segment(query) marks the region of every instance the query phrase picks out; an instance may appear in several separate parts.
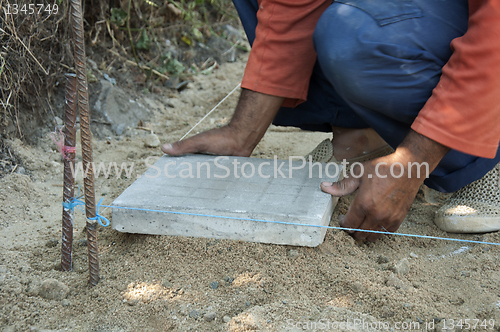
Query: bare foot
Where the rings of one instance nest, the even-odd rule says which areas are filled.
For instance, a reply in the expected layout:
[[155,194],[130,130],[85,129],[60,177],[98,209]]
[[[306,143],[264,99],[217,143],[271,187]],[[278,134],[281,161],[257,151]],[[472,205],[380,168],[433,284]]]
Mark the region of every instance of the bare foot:
[[362,129],[353,129],[336,127],[332,127],[333,135],[333,139],[332,143],[334,151],[334,155],[337,160],[350,159],[362,156],[375,151],[388,145],[372,128]]

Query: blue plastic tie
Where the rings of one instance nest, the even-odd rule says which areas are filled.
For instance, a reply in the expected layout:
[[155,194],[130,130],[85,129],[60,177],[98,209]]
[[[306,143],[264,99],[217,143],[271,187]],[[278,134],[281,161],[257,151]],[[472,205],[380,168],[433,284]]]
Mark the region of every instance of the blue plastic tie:
[[[99,209],[100,209],[103,199],[102,197],[96,206],[96,216],[92,218],[88,218],[89,220],[98,221],[98,222],[101,226],[105,227],[109,226],[110,222],[108,219],[103,216],[99,214]],[[103,222],[104,220],[104,224]]]
[[76,208],[80,209],[83,213],[84,212],[81,206],[85,206],[85,203],[81,200],[75,197],[72,197],[68,202],[64,202],[62,203],[64,208],[72,211]]

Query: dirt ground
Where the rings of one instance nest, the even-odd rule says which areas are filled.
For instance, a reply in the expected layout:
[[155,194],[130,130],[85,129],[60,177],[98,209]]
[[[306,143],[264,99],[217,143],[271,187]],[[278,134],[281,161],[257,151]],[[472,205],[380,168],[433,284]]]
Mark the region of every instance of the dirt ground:
[[[309,331],[368,330],[461,330],[456,325],[477,324],[475,330],[500,331],[500,247],[394,236],[387,236],[375,243],[356,242],[343,231],[328,231],[324,243],[315,248],[296,247],[194,238],[124,234],[102,227],[98,229],[101,273],[101,282],[95,287],[89,287],[85,223],[83,214],[77,210],[74,233],[73,272],[60,272],[62,179],[62,160],[49,136],[45,135],[36,146],[28,146],[17,140],[9,142],[11,150],[15,151],[23,162],[22,168],[0,179],[0,331]],[[131,97],[154,111],[155,117],[143,124],[157,135],[162,143],[177,140],[242,80],[245,56],[236,62],[225,64],[211,74],[196,76],[186,89],[179,93],[161,89],[152,94],[130,91]],[[136,174],[145,171],[145,159],[149,156],[161,156],[159,148],[145,148],[144,141],[150,132],[140,129],[130,129],[122,135],[94,141],[94,161],[135,162]],[[262,158],[286,158],[290,155],[304,155],[328,135],[272,127],[252,156]],[[500,243],[500,234],[472,235],[451,235],[439,230],[433,223],[433,215],[440,206],[427,203],[420,192],[399,232],[487,241]],[[96,198],[104,197],[104,204],[110,204],[133,180],[122,176],[118,179],[99,177],[96,181]],[[227,122],[237,101],[236,93],[196,129],[201,131]],[[348,199],[341,199],[332,218],[331,225],[337,225],[337,216],[347,211]],[[109,208],[102,213],[110,218]]]

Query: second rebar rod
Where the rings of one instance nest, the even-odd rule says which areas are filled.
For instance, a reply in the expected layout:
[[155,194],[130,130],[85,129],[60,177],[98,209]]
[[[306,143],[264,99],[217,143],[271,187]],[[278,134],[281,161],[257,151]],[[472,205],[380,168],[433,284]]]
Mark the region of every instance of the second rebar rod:
[[[76,79],[74,74],[67,74],[66,79],[65,96],[66,100],[65,107],[65,134],[63,151],[64,163],[63,203],[70,204],[74,196],[74,173],[73,169],[75,164],[75,129],[77,104],[76,85]],[[73,232],[73,221],[74,209],[63,205],[62,232],[61,267],[63,271],[72,271],[72,254]],[[73,148],[69,151],[65,152],[64,147]]]
[[83,166],[88,174],[84,179],[85,205],[87,224],[87,236],[89,271],[89,281],[91,285],[97,285],[99,281],[99,266],[98,255],[97,232],[97,220],[93,220],[96,216],[93,164],[91,137],[88,91],[84,37],[82,8],[80,0],[71,0],[71,13],[74,38],[74,45],[75,61],[77,81],[78,105],[79,109]]

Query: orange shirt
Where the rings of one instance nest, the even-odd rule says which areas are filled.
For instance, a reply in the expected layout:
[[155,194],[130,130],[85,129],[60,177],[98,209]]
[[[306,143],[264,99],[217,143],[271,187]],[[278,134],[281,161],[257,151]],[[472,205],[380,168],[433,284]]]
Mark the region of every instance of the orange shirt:
[[258,24],[256,30],[256,35],[247,64],[242,82],[242,87],[251,90],[271,95],[290,98],[282,105],[289,107],[293,107],[306,100],[310,79],[316,58],[316,54],[314,50],[312,36],[317,22],[322,14],[331,3],[331,0],[257,0],[261,9],[257,12]]
[[[453,54],[443,69],[441,78],[431,97],[424,106],[412,125],[413,130],[455,150],[480,157],[495,158],[500,141],[500,0],[469,0],[469,22],[468,29],[464,36],[454,39],[451,44]],[[295,1],[277,0],[259,0],[260,9],[257,14],[258,22],[255,39],[242,82],[244,88],[262,93],[288,98],[283,105],[290,107],[295,106],[306,99],[310,77],[312,73],[316,55],[312,43],[312,34],[319,18],[332,1],[322,1],[300,0]]]

